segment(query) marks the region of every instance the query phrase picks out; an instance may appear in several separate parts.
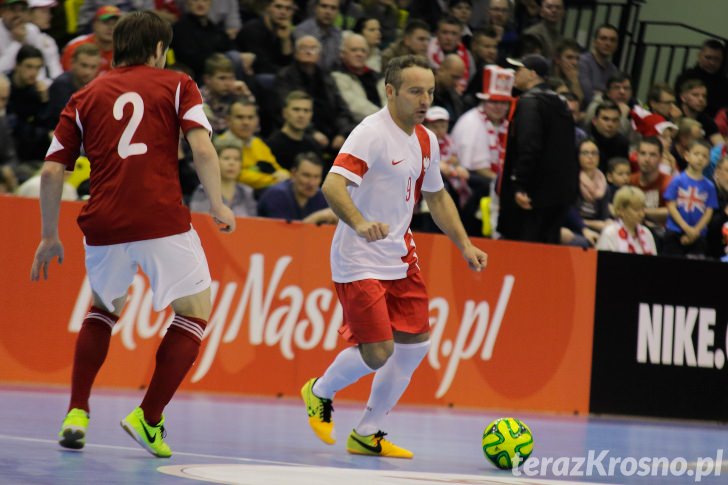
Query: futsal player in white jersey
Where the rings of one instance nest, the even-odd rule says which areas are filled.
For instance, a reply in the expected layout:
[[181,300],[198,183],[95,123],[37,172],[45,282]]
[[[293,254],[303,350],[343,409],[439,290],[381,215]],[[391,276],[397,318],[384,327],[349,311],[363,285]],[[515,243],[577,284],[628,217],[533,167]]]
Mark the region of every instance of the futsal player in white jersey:
[[382,427],[385,417],[398,401],[429,348],[428,296],[421,275],[412,234],[409,228],[415,204],[423,196],[437,225],[457,246],[470,267],[478,272],[487,265],[487,255],[469,241],[454,203],[444,187],[439,168],[439,146],[435,135],[421,125],[433,99],[435,77],[425,57],[411,55],[394,58],[389,63],[385,75],[387,107],[364,119],[348,137],[323,185],[323,191],[330,206],[340,219],[332,242],[331,255],[332,275],[344,314],[344,323],[339,333],[354,345],[341,352],[321,377],[310,379],[301,390],[313,431],[326,444],[335,444],[332,400],[335,393],[371,373],[375,373],[371,392],[363,417],[347,438],[347,451],[355,454],[411,458],[413,453],[386,440]]

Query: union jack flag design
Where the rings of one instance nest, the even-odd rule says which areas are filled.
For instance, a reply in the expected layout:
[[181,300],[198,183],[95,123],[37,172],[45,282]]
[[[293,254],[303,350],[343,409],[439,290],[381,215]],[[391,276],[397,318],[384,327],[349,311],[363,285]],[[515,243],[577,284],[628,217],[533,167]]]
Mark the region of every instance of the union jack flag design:
[[678,188],[677,206],[684,209],[688,213],[692,212],[697,209],[702,213],[705,213],[706,207],[706,202],[708,198],[708,193],[699,191],[696,186],[691,186],[687,188]]

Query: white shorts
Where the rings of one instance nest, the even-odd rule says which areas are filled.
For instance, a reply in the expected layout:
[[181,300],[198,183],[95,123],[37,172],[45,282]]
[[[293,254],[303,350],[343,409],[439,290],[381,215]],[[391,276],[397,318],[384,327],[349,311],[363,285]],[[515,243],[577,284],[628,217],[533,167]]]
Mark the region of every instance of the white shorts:
[[125,295],[137,272],[138,265],[148,277],[153,294],[153,306],[156,311],[160,311],[179,298],[196,294],[208,288],[211,284],[210,273],[198,234],[193,228],[186,232],[166,237],[111,245],[95,246],[87,246],[84,239],[86,269],[91,288],[101,299],[109,311],[113,311],[113,300]]

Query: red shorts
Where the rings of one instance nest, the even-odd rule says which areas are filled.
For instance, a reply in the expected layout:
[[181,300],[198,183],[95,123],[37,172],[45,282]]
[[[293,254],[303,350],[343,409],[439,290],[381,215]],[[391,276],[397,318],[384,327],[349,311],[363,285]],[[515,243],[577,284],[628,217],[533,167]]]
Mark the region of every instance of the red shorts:
[[393,339],[393,329],[402,332],[414,334],[421,334],[429,331],[429,300],[424,283],[418,271],[403,279],[389,280],[366,279],[347,283],[335,283],[335,287],[343,309],[343,325],[338,331],[347,341],[355,343],[374,343]]

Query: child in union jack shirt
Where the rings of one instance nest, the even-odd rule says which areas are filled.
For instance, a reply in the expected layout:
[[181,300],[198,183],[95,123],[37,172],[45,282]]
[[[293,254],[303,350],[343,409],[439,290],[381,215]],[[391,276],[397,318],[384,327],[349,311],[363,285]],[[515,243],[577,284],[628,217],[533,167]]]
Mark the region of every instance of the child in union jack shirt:
[[706,254],[706,243],[707,225],[711,218],[714,210],[718,207],[717,194],[714,184],[703,176],[703,171],[709,162],[710,154],[710,145],[702,139],[691,142],[685,155],[687,166],[683,172],[673,178],[663,195],[667,205],[669,214],[666,227],[667,229],[664,241],[663,254],[668,255],[680,255],[698,258],[704,258]]

